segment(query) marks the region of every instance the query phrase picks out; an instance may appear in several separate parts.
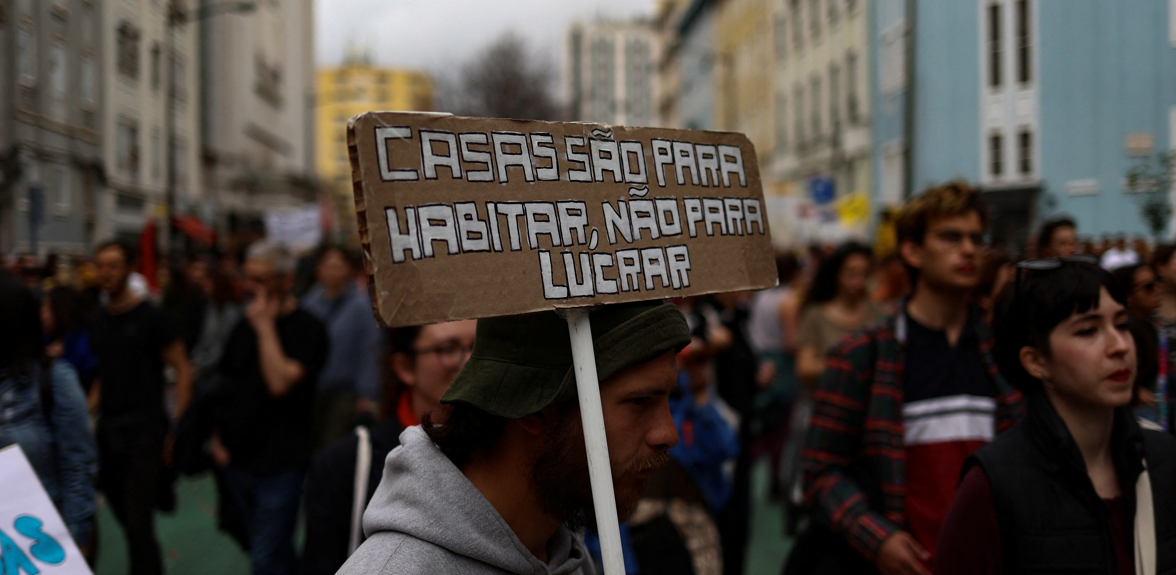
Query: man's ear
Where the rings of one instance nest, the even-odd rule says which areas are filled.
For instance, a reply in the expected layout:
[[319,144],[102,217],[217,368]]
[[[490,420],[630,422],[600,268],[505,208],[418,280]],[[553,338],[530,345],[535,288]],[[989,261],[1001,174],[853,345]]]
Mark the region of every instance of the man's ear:
[[567,417],[570,413],[561,413],[561,406],[550,406],[540,411],[516,420],[521,427],[530,434],[536,436],[544,435],[553,431],[558,423],[560,417]]
[[519,426],[530,435],[538,437],[545,434],[548,429],[548,422],[549,418],[545,416],[544,410],[536,413],[530,414],[516,420]]
[[414,359],[408,353],[398,352],[393,354],[389,360],[393,371],[399,380],[407,386],[414,386],[417,382],[416,374],[414,369],[415,365]]
[[922,265],[923,246],[909,237],[901,241],[899,248],[900,257],[905,264],[916,269],[921,269]]
[[1043,381],[1047,381],[1051,378],[1046,365],[1045,356],[1036,348],[1029,346],[1023,346],[1019,353],[1019,358],[1022,365],[1029,375]]

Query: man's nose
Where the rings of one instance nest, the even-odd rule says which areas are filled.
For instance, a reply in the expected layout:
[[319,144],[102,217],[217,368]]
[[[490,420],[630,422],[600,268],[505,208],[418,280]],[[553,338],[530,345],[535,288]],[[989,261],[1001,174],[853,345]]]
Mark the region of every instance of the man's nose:
[[664,446],[668,448],[676,446],[679,441],[679,435],[673,419],[668,403],[663,405],[657,412],[655,423],[648,437],[648,441],[651,446],[657,447]]

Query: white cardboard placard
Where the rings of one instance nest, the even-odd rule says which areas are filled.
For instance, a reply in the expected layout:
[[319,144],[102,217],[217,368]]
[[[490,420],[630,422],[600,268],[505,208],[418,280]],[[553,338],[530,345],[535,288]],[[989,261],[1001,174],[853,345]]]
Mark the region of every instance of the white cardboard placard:
[[93,575],[69,533],[62,519],[20,447],[15,444],[0,450],[0,512],[0,573],[26,575]]

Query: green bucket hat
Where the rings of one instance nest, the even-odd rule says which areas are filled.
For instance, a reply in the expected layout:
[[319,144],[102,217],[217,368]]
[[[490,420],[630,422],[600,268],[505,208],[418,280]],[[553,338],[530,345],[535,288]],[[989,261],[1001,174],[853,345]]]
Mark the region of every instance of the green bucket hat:
[[[471,356],[441,399],[442,403],[466,403],[498,416],[515,419],[540,411],[546,407],[576,399],[576,387],[568,323],[553,311],[480,319],[477,324],[475,341]],[[669,350],[680,350],[690,343],[690,335],[686,320],[676,306],[664,301],[607,305],[595,310],[589,315],[599,380],[603,381],[629,368],[653,359]]]

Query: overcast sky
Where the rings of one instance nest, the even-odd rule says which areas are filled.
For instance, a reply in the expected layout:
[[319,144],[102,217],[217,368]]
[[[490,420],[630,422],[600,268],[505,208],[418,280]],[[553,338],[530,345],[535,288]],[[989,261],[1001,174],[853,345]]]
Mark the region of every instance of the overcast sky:
[[377,64],[425,68],[436,73],[453,69],[475,56],[479,50],[507,31],[512,30],[524,38],[532,49],[549,56],[552,64],[558,66],[566,30],[575,20],[589,20],[596,16],[620,18],[652,14],[655,0],[590,0],[577,2],[566,0],[316,0],[317,56],[319,65],[340,64],[350,42],[369,48]]

